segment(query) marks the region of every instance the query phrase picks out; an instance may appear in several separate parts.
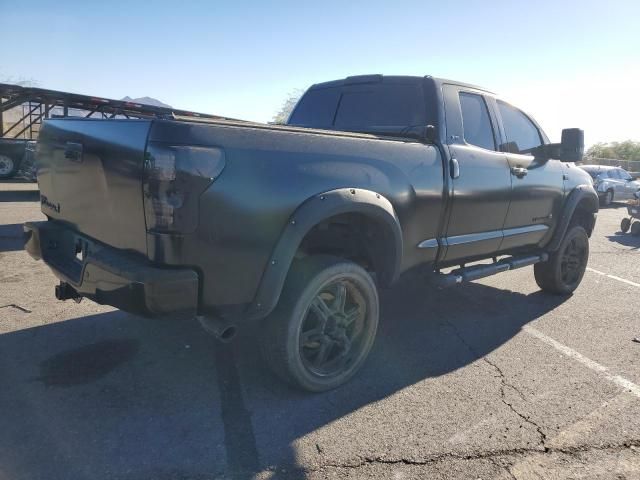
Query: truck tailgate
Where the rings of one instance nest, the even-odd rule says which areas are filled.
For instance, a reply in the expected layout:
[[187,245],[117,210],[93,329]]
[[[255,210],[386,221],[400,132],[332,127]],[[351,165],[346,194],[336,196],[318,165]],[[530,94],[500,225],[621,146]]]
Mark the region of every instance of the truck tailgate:
[[41,196],[41,209],[49,218],[63,221],[75,229],[97,240],[117,248],[127,249],[146,254],[146,233],[142,186],[145,147],[151,124],[150,120],[53,119],[45,122],[39,136],[37,154],[38,180]]

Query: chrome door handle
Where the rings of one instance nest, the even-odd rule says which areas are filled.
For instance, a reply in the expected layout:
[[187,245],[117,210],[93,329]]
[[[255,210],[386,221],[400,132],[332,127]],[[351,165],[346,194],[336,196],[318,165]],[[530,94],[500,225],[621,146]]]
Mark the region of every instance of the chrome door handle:
[[520,167],[511,167],[511,174],[519,178],[522,178],[527,175],[528,171],[526,168]]
[[453,179],[457,179],[460,175],[460,169],[458,160],[456,158],[452,158],[450,161],[450,174]]

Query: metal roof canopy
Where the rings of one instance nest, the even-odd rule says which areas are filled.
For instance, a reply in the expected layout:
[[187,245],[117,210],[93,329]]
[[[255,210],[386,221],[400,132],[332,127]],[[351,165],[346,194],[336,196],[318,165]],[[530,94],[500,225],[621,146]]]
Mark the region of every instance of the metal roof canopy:
[[[107,119],[122,116],[126,118],[164,118],[176,116],[215,119],[228,119],[225,117],[219,116],[125,101],[31,87],[24,87],[17,85],[0,83],[0,137],[19,138],[23,135],[32,140],[37,134],[39,125],[43,119],[50,118],[52,109],[57,106],[63,108],[63,117],[68,117],[70,108],[86,111],[85,118],[100,118]],[[3,113],[18,106],[23,106],[23,114],[20,119],[9,125],[7,129],[4,128]]]

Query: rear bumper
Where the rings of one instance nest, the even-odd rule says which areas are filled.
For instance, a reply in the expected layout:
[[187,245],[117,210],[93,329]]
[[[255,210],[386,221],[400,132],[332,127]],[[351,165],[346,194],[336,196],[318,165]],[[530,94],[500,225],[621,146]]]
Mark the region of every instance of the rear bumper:
[[42,259],[63,282],[68,283],[78,296],[88,298],[98,303],[110,305],[131,313],[150,317],[167,316],[186,318],[192,318],[197,314],[199,285],[198,276],[194,270],[186,268],[160,268],[137,256],[100,243],[56,222],[44,221],[24,224],[25,240],[25,249],[34,259]]

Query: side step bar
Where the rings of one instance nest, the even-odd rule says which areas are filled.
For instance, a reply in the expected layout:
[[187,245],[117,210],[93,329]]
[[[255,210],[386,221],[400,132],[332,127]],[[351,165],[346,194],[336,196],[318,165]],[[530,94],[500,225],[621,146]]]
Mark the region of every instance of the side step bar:
[[439,274],[436,281],[437,285],[444,288],[490,276],[499,273],[520,268],[542,262],[547,261],[549,257],[547,253],[542,253],[537,255],[519,256],[508,257],[492,263],[458,268],[446,274]]

